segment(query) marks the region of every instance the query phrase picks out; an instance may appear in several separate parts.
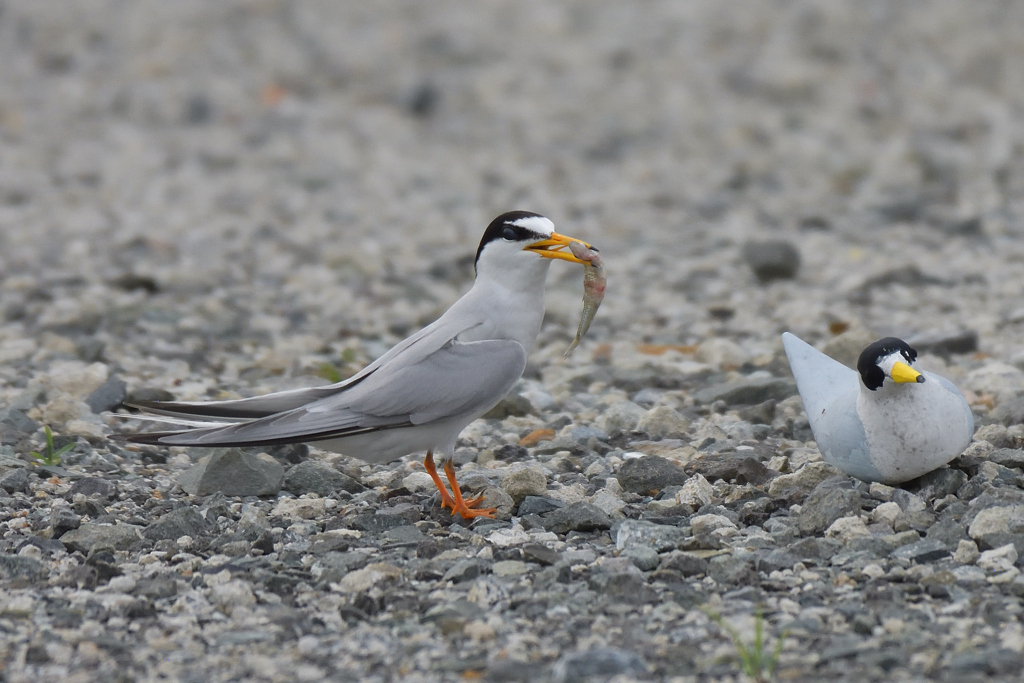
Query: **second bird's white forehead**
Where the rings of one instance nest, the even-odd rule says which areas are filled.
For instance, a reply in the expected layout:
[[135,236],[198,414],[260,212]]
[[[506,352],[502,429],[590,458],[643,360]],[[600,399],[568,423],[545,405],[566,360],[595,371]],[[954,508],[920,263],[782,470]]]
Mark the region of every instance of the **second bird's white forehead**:
[[510,223],[510,225],[530,230],[537,233],[550,236],[554,231],[554,226],[551,220],[542,216],[531,216],[518,219]]
[[879,359],[877,363],[878,367],[882,369],[887,374],[891,373],[892,369],[896,362],[902,362],[908,365],[912,365],[912,363],[907,361],[900,351],[898,350]]

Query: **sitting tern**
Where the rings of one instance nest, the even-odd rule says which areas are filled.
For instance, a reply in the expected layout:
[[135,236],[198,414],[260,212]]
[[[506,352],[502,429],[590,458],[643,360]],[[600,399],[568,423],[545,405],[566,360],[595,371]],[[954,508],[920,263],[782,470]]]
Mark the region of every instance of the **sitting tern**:
[[[134,402],[130,406],[161,416],[161,420],[197,428],[182,431],[125,435],[121,438],[136,443],[172,446],[242,447],[311,442],[318,447],[374,463],[386,462],[425,449],[424,465],[439,490],[443,505],[466,518],[494,515],[494,509],[476,509],[483,497],[464,501],[451,460],[458,435],[466,426],[496,405],[520,379],[544,317],[545,278],[554,258],[587,265],[565,248],[579,240],[556,233],[550,219],[524,210],[500,214],[486,228],[475,255],[476,278],[472,288],[433,323],[401,342],[351,378],[328,386],[285,391],[245,399],[213,402]],[[450,495],[436,472],[433,453],[447,457],[443,468],[453,490]]]
[[971,441],[974,431],[973,414],[961,392],[948,380],[929,372],[920,372],[912,368],[918,353],[900,338],[886,337],[871,344],[860,354],[856,372],[837,362],[791,334],[783,333],[783,344],[818,447],[826,462],[863,481],[899,484],[939,468],[961,454]]

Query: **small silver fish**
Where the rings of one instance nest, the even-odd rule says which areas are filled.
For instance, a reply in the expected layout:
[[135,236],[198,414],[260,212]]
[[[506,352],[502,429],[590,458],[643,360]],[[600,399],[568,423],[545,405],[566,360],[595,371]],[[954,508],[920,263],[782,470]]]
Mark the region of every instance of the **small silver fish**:
[[569,247],[574,256],[590,264],[584,266],[584,281],[583,312],[575,338],[562,356],[566,359],[578,345],[587,332],[603,299],[606,285],[606,279],[602,261],[597,249],[578,242],[571,242]]

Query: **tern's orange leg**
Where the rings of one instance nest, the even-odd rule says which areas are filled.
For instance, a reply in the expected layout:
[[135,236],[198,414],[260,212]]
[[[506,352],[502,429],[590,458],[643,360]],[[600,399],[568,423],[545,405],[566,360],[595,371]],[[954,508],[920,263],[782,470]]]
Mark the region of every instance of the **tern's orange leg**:
[[453,510],[453,514],[458,513],[465,519],[482,516],[484,517],[493,518],[496,511],[496,508],[484,509],[473,509],[482,502],[483,498],[482,496],[467,502],[463,499],[460,487],[456,480],[453,462],[449,459],[444,466],[445,473],[452,488],[455,504]]
[[441,497],[441,504],[442,508],[449,508],[453,510],[453,515],[456,508],[456,502],[449,493],[439,476],[434,463],[432,451],[428,450],[423,463],[426,470],[439,490]]

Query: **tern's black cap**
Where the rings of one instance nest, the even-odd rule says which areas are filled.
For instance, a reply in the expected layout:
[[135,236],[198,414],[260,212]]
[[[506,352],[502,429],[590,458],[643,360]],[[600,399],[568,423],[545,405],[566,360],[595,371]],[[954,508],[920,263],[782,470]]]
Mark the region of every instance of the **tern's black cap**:
[[858,360],[857,369],[865,386],[873,391],[882,386],[885,378],[885,373],[877,364],[881,359],[899,351],[908,364],[917,360],[918,352],[901,339],[893,337],[886,337],[870,344],[861,354]]
[[504,213],[495,218],[487,227],[482,237],[477,250],[474,265],[479,260],[480,254],[487,244],[498,239],[507,239],[514,241],[541,240],[548,236],[520,226],[514,225],[517,221],[528,218],[544,218],[539,214],[527,211],[518,210]]

